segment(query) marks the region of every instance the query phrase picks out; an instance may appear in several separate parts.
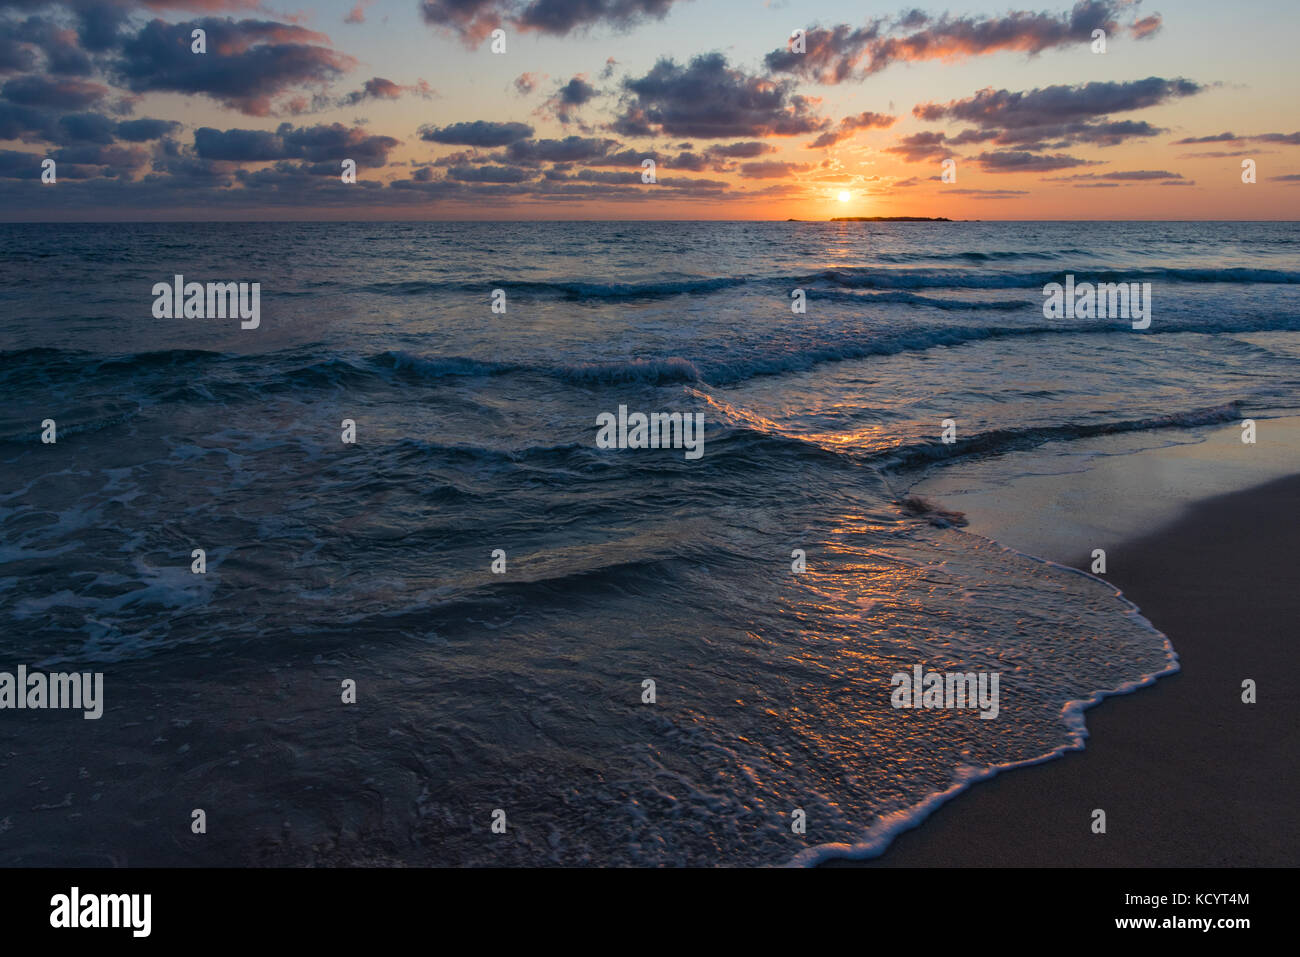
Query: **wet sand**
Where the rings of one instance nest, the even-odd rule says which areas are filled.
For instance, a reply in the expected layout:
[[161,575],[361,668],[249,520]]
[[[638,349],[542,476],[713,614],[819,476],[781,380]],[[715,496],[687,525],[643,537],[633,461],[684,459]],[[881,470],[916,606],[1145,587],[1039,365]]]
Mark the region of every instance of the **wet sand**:
[[[978,784],[938,809],[917,828],[899,835],[879,859],[852,863],[869,866],[1295,866],[1300,859],[1300,824],[1293,813],[1300,782],[1300,690],[1294,646],[1300,612],[1300,474],[1191,505],[1169,526],[1108,550],[1108,579],[1171,641],[1180,658],[1181,671],[1133,694],[1108,698],[1087,712],[1087,747],[1045,764],[1010,771]],[[1098,807],[1106,812],[1106,834],[1091,833],[1092,814]],[[1243,680],[1257,682],[1257,704],[1242,703]]]

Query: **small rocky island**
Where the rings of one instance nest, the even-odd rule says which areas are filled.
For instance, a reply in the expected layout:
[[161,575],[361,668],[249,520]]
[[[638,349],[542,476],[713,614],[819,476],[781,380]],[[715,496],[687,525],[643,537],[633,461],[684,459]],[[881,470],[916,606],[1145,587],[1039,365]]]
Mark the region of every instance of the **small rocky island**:
[[886,216],[856,216],[852,217],[832,217],[829,221],[836,222],[952,222],[952,220],[946,217]]

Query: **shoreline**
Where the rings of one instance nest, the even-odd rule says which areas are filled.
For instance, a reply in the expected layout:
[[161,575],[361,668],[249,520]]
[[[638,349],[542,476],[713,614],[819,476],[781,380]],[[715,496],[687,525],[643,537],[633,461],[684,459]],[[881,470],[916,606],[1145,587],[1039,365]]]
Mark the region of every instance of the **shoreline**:
[[[1280,519],[1300,509],[1300,473],[1186,505],[1176,520],[1121,544],[1112,553],[1110,573],[1099,577],[1114,585],[1173,646],[1181,669],[1131,693],[1110,694],[1085,711],[1087,745],[1035,764],[1003,769],[954,795],[908,829],[899,832],[879,856],[867,859],[832,858],[821,866],[1293,866],[1300,855],[1300,827],[1290,812],[1300,780],[1296,758],[1300,735],[1292,710],[1300,700],[1300,682],[1288,672],[1288,641],[1300,602],[1300,572],[1292,556],[1300,545],[1300,530]],[[1242,680],[1257,681],[1258,704],[1242,703]],[[1106,810],[1107,834],[1091,833],[1092,812]]]

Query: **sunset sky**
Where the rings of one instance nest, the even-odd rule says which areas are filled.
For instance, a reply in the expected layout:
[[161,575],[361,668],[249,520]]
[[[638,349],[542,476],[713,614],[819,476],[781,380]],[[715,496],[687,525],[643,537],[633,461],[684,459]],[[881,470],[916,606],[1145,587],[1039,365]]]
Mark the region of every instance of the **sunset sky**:
[[[202,219],[823,219],[833,216],[912,215],[988,219],[1294,219],[1300,217],[1300,125],[1295,104],[1300,7],[1292,0],[1133,2],[1111,0],[1016,7],[960,2],[902,10],[841,0],[328,0],[303,6],[240,0],[0,0],[0,217],[8,221]],[[340,182],[341,162],[356,160],[358,183]],[[194,28],[207,31],[207,53],[190,52]],[[1256,161],[1257,183],[1242,183],[1242,159]],[[41,183],[41,162],[56,162],[57,183]],[[645,158],[656,160],[657,183],[641,182]],[[795,29],[807,30],[805,53],[789,50]],[[955,160],[956,182],[940,181],[943,160]],[[1106,53],[1093,53],[1092,32],[1106,30]],[[492,53],[492,30],[504,30],[506,52]]]

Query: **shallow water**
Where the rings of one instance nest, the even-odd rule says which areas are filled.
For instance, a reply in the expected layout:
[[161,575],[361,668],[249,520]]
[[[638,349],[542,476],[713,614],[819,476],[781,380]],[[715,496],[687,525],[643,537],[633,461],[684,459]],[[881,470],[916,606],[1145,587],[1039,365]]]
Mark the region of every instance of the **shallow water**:
[[[1300,339],[1300,228],[1293,224],[792,224],[758,223],[407,224],[0,226],[0,460],[0,618],[5,624],[1,665],[105,671],[107,710],[99,723],[30,714],[0,729],[12,757],[0,800],[0,860],[72,860],[87,847],[111,862],[765,864],[815,860],[822,844],[873,845],[929,798],[991,768],[1036,759],[1081,740],[1076,703],[1137,684],[1172,666],[1168,643],[1104,584],[911,514],[896,499],[919,469],[1056,442],[1294,412]],[[1150,281],[1155,309],[1149,331],[1120,320],[1045,320],[1042,287],[1069,272],[1081,280]],[[1001,714],[891,708],[890,676],[912,668],[1001,673]],[[233,319],[153,319],[151,287],[179,273],[188,280],[261,282],[261,327],[248,331]],[[597,449],[595,417],[618,410],[705,413],[703,457],[693,462],[679,449]],[[206,844],[189,840],[190,795],[219,810],[226,826]],[[207,574],[190,573],[191,549],[207,549]],[[358,681],[357,704],[339,703],[342,679]],[[44,418],[58,422],[58,443],[39,442]],[[340,442],[341,420],[357,422],[357,444]],[[496,808],[507,811],[507,834],[488,831]],[[791,313],[792,289],[806,290],[807,313]],[[793,809],[807,812],[807,834],[790,832]],[[939,441],[945,418],[956,421],[957,444]],[[791,573],[792,550],[806,551],[807,573]],[[492,289],[505,290],[506,314],[490,311]],[[491,573],[493,550],[506,552],[506,573]]]

